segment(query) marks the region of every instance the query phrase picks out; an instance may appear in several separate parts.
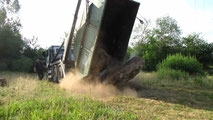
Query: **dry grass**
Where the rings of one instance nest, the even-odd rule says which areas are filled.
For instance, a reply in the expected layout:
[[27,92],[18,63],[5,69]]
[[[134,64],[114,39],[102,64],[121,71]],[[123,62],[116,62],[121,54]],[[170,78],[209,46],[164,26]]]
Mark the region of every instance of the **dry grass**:
[[[186,119],[195,119],[199,120],[204,119],[213,119],[213,87],[210,88],[211,85],[207,85],[207,88],[205,84],[199,85],[194,84],[194,81],[191,79],[183,81],[178,81],[166,80],[158,79],[156,73],[141,73],[132,81],[139,81],[141,88],[142,89],[138,89],[138,93],[139,97],[138,98],[128,97],[115,97],[110,100],[106,101],[106,103],[120,109],[124,110],[128,110],[135,113],[139,115],[139,119],[181,119],[179,120]],[[209,77],[204,79],[204,83],[213,84],[213,79]]]
[[100,102],[94,101],[91,97],[87,96],[75,96],[70,92],[65,91],[61,89],[58,84],[51,83],[47,81],[42,81],[38,80],[36,76],[24,74],[7,72],[8,73],[0,73],[0,75],[6,78],[9,82],[9,87],[0,87],[0,118],[3,119],[57,119],[55,120],[62,119],[137,119],[137,115],[130,112],[121,110],[119,109],[115,109]]
[[[5,115],[11,116],[7,119],[13,119],[17,118],[24,119],[73,119],[181,119],[198,119],[196,120],[205,119],[213,119],[213,89],[208,87],[206,89],[205,84],[198,86],[193,84],[193,80],[185,81],[158,80],[156,73],[140,73],[133,82],[138,81],[135,83],[141,87],[137,89],[138,97],[131,97],[124,94],[112,94],[100,99],[95,96],[92,97],[94,98],[82,96],[82,92],[78,93],[78,96],[74,96],[72,90],[65,91],[61,89],[58,84],[45,81],[39,81],[35,75],[11,73],[6,72],[0,74],[2,76],[9,80],[9,87],[0,87],[0,116]],[[205,82],[212,84],[212,77],[207,77]],[[23,118],[18,114],[23,113],[24,117]],[[1,111],[8,111],[7,114]],[[96,94],[94,92],[88,96]],[[68,85],[68,88],[73,87]],[[97,88],[92,90],[98,90]],[[81,86],[80,88],[86,86]]]
[[111,100],[106,102],[106,103],[115,107],[115,108],[119,108],[123,110],[128,110],[131,112],[138,114],[139,117],[137,118],[142,119],[181,119],[179,120],[186,119],[195,119],[199,120],[204,119],[211,119],[213,118],[212,111],[204,110],[200,109],[196,109],[180,104],[171,103],[159,100],[152,99],[146,98],[139,98],[121,97],[116,97]]
[[[3,93],[4,93],[1,100],[4,103],[12,103],[16,101],[24,101],[29,99],[33,99],[36,96],[40,96],[37,94],[39,94],[43,97],[41,98],[45,98],[46,95],[44,93],[39,93],[44,90],[44,86],[48,87],[52,86],[53,87],[58,88],[57,85],[55,85],[52,83],[43,82],[39,81],[36,75],[32,74],[16,73],[6,72],[2,72],[1,74],[0,72],[0,76],[4,77],[7,80],[9,87],[5,87],[0,89],[2,94]],[[42,95],[44,94],[44,96]]]

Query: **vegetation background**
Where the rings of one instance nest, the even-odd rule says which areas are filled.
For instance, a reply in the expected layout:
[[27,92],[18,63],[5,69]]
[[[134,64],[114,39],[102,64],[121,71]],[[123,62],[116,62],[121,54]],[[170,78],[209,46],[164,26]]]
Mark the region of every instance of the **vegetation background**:
[[42,54],[44,50],[43,48],[39,47],[38,43],[37,45],[38,38],[34,37],[30,39],[29,38],[25,38],[20,34],[21,24],[18,16],[18,12],[20,8],[19,1],[17,0],[0,0],[0,71],[10,70],[11,71],[30,72],[34,71],[33,70],[34,61],[39,58],[42,59]]
[[[206,72],[212,73],[211,67],[213,63],[213,43],[207,43],[202,37],[202,33],[192,33],[186,36],[182,36],[181,28],[178,25],[176,20],[168,16],[164,16],[156,20],[155,26],[151,26],[151,22],[143,17],[143,24],[138,24],[134,30],[133,29],[132,38],[133,42],[130,46],[127,51],[126,59],[128,59],[135,55],[139,56],[144,59],[145,59],[146,63],[143,70],[148,71],[157,71],[157,64],[161,63],[168,55],[173,55],[179,53],[185,56],[195,57],[202,65]],[[15,71],[32,72],[32,67],[36,58],[43,59],[42,54],[45,50],[37,45],[38,38],[34,36],[33,38],[26,38],[20,34],[21,24],[18,15],[18,13],[21,8],[18,0],[0,0],[0,63],[0,71],[10,70]]]
[[[0,87],[0,119],[213,119],[213,76],[213,43],[207,43],[202,37],[202,33],[192,33],[186,36],[182,35],[181,29],[178,25],[177,21],[170,17],[166,16],[157,19],[155,26],[151,26],[151,22],[143,18],[143,24],[137,24],[132,34],[133,43],[128,48],[126,56],[126,61],[135,55],[145,59],[146,63],[141,72],[136,78],[129,83],[129,87],[133,86],[137,91],[138,97],[133,97],[117,95],[102,100],[93,98],[92,94],[88,96],[75,96],[71,93],[63,90],[59,88],[58,84],[50,83],[45,79],[45,81],[38,81],[35,75],[29,73],[33,71],[34,60],[39,59],[45,59],[41,56],[45,50],[37,45],[38,37],[26,38],[20,34],[21,24],[17,13],[20,9],[19,0],[0,0],[0,77],[5,77],[8,81],[8,87]],[[11,72],[4,72],[6,71],[13,71]]]
[[133,32],[132,39],[136,41],[128,48],[127,54],[127,58],[128,58],[134,55],[137,55],[145,59],[146,63],[143,69],[143,70],[148,71],[153,71],[157,69],[156,65],[160,63],[169,55],[173,55],[179,53],[180,53],[185,56],[195,57],[202,65],[205,70],[209,70],[211,67],[213,63],[213,43],[207,43],[202,37],[202,33],[192,33],[186,36],[182,36],[181,28],[178,25],[176,20],[168,16],[163,16],[165,17],[158,18],[154,27],[150,27],[151,25],[150,21],[145,19],[143,24],[138,24],[134,31]]

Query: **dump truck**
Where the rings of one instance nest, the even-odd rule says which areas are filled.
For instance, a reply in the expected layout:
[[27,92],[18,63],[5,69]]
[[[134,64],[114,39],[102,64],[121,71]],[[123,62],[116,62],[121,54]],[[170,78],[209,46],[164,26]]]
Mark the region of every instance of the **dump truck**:
[[[69,34],[69,38],[66,40],[64,42],[59,49],[53,60],[54,64],[50,63],[51,75],[55,82],[60,82],[61,78],[66,77],[66,73],[72,69],[81,79],[92,81],[99,80],[97,81],[107,83],[109,84],[120,85],[124,84],[134,77],[140,70],[145,61],[137,57],[132,58],[128,61],[124,61],[124,59],[128,45],[131,33],[136,17],[140,3],[132,0],[97,0],[87,1],[78,0],[73,22],[71,30]],[[63,55],[60,60],[56,60],[57,57],[62,49],[64,49]],[[70,56],[74,55],[74,63]],[[73,32],[78,31],[75,33]]]
[[[50,81],[57,82],[59,82],[57,81],[61,78],[57,78],[61,76],[58,75],[57,77],[57,72],[62,69],[60,67],[61,59],[62,57],[64,52],[64,48],[62,47],[61,49],[60,46],[54,45],[53,45],[49,47],[46,53],[47,54],[46,59],[47,76],[47,77]],[[57,52],[59,52],[57,56],[56,57]],[[60,48],[60,52],[59,50]]]

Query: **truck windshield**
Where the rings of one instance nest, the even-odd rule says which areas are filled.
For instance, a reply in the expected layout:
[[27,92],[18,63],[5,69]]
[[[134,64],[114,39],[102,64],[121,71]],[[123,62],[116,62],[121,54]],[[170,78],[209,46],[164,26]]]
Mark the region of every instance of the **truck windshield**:
[[[63,48],[62,48],[59,54],[63,54],[64,50]],[[58,47],[56,50],[56,53],[59,49]]]

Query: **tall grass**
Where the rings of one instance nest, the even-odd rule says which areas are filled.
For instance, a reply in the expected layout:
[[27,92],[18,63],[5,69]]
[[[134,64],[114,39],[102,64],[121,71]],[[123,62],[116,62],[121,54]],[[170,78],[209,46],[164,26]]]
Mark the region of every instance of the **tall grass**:
[[169,69],[164,68],[162,69],[158,69],[157,74],[157,75],[159,79],[163,79],[178,80],[185,80],[189,79],[190,75],[189,77],[189,73],[179,70]]
[[172,70],[164,71],[163,70],[161,71],[149,73],[147,73],[141,72],[140,75],[139,73],[135,79],[139,79],[144,86],[153,87],[158,86],[162,86],[162,87],[166,86],[170,86],[178,88],[190,88],[197,89],[195,88],[202,89],[213,89],[213,77],[211,76],[204,77],[200,76],[189,76],[188,74],[181,71]]
[[37,76],[23,74],[17,73],[19,74],[13,73],[0,73],[0,75],[6,78],[10,81],[9,83],[9,87],[0,87],[0,118],[3,119],[57,119],[55,120],[62,119],[120,119],[137,119],[137,115],[127,111],[123,111],[118,109],[115,109],[100,102],[95,101],[89,96],[75,96],[71,93],[64,91],[59,88],[58,84],[50,83],[46,81],[42,81],[38,80]]

